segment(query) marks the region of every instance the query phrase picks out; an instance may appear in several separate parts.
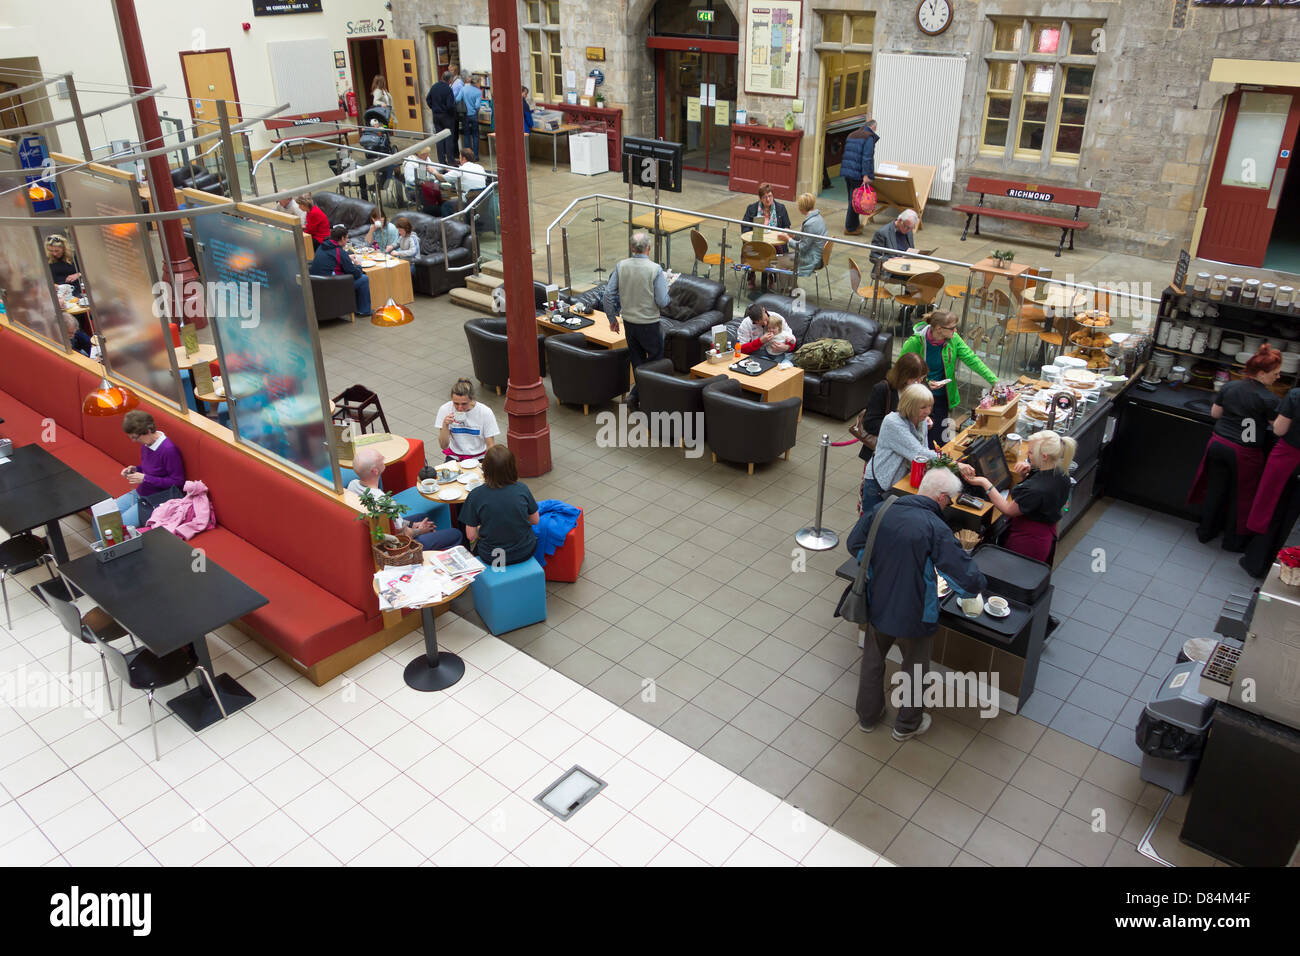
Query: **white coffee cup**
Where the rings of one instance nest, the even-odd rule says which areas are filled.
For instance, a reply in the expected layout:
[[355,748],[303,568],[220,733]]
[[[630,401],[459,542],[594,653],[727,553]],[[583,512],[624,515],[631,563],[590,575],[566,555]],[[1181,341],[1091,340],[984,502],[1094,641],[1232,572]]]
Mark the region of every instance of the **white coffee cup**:
[[1009,608],[1008,602],[1005,598],[998,596],[991,596],[987,602],[988,608],[995,613],[1000,615],[1006,612]]
[[467,417],[465,413],[459,412],[453,413],[453,421],[458,424],[463,424],[467,421]]

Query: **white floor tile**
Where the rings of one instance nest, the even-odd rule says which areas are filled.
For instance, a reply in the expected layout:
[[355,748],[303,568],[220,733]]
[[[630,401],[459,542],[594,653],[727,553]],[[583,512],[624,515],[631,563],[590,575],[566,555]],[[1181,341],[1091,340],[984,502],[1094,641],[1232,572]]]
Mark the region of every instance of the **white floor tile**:
[[415,764],[427,757],[440,747],[439,741],[433,736],[416,725],[408,723],[392,734],[373,746],[373,751],[401,771],[406,772]]
[[686,848],[710,865],[719,866],[729,858],[749,836],[748,832],[706,807],[690,821],[675,837],[675,842]]
[[299,756],[295,755],[272,770],[254,780],[254,785],[277,806],[284,807],[321,782],[325,778]]
[[775,809],[753,833],[796,861],[802,859],[828,831],[827,827],[798,808],[783,803]]
[[399,774],[398,770],[382,758],[366,750],[330,775],[330,779],[353,798],[364,803],[372,793],[393,779]]
[[278,867],[336,867],[340,866],[340,861],[326,850],[320,843],[313,838],[309,838],[277,860],[271,865]]
[[652,867],[703,867],[708,865],[706,862],[676,843],[670,843],[646,865]]
[[486,718],[465,728],[447,740],[447,745],[476,766],[481,766],[490,758],[513,740],[513,736],[491,723]]
[[735,774],[699,753],[694,751],[682,765],[666,777],[667,781],[689,795],[707,805],[738,777]]
[[153,800],[170,791],[170,786],[147,765],[143,765],[118,781],[105,787],[95,789],[100,799],[120,820]]
[[372,748],[409,723],[408,719],[390,707],[381,702],[366,710],[347,722],[346,728],[363,743]]
[[565,829],[559,821],[551,820],[546,823],[514,850],[514,855],[529,866],[569,866],[578,860],[590,847],[586,843]]
[[515,696],[515,690],[485,672],[472,679],[467,678],[454,688],[454,694],[450,697],[482,718]]
[[175,792],[169,790],[123,818],[122,821],[139,841],[147,847],[182,826],[190,825],[199,819],[197,812]]
[[622,754],[627,754],[648,737],[654,729],[651,725],[623,711],[615,711],[590,731],[590,736]]
[[76,867],[117,867],[145,849],[142,845],[121,822],[115,821],[108,826],[81,843],[67,850],[63,854],[70,864]]
[[542,675],[524,687],[520,693],[549,711],[555,711],[583,689],[581,685],[556,671],[547,670]]
[[149,852],[163,867],[190,867],[226,844],[226,838],[214,828],[197,819],[191,824],[183,825],[160,839],[148,845]]
[[306,839],[308,834],[289,813],[279,810],[232,839],[231,845],[254,866],[267,866],[283,856]]
[[426,857],[394,832],[390,832],[359,854],[349,862],[349,866],[371,866],[404,867],[416,866]]
[[879,858],[878,854],[864,847],[848,837],[833,830],[828,830],[824,835],[802,860],[803,865],[809,866],[859,867],[874,866]]
[[114,737],[114,742],[112,746],[76,764],[73,768],[75,775],[93,791],[97,792],[120,780],[145,768],[146,764],[134,751]]
[[662,784],[661,780],[649,771],[625,758],[609,769],[604,775],[607,785],[601,792],[601,796],[606,797],[626,810],[632,810],[653,791]]
[[321,780],[296,799],[284,806],[285,812],[303,828],[307,834],[316,834],[337,819],[357,806],[357,802],[332,781],[326,779]]
[[[519,741],[512,740],[490,757],[481,762],[481,769],[509,789],[513,791],[519,788],[547,765],[548,761]],[[458,737],[453,746],[462,738]]]
[[597,844],[597,848],[615,863],[622,866],[644,866],[668,844],[669,840],[661,833],[630,814],[614,825]]
[[577,691],[553,709],[556,715],[584,732],[589,733],[618,710],[617,706],[585,688],[579,686]]
[[583,732],[553,714],[549,714],[522,734],[519,739],[531,748],[549,760],[555,760],[564,752],[576,744],[583,736]]
[[591,847],[572,865],[576,867],[615,867],[615,863],[595,849]]
[[3,852],[0,856],[0,863],[5,866],[41,866],[58,856],[58,850],[39,829],[33,828],[3,846]]
[[703,805],[669,784],[663,783],[637,804],[633,811],[637,817],[653,826],[669,838],[673,838],[703,809]]
[[489,866],[494,865],[505,857],[507,852],[502,846],[478,829],[470,827],[458,835],[429,857],[438,866],[462,867],[467,866]]
[[393,825],[404,821],[434,799],[431,794],[409,777],[399,773],[364,799],[364,806],[381,819]]
[[751,835],[727,860],[723,865],[729,867],[752,867],[797,866],[796,862],[767,843]]
[[257,780],[289,760],[295,754],[284,743],[268,733],[263,732],[263,736],[244,745],[225,758],[227,763],[248,780]]
[[221,832],[232,838],[246,831],[276,811],[276,805],[253,785],[248,785],[205,811],[205,818]]
[[476,821],[475,825],[507,850],[514,851],[519,845],[552,819],[551,815],[534,803],[516,794],[510,794]]
[[46,783],[18,797],[17,802],[39,826],[93,795],[90,790],[74,773],[65,772]]
[[515,738],[520,736],[547,716],[547,711],[535,702],[512,692],[512,696],[487,714],[487,719]]
[[210,808],[220,803],[233,794],[247,787],[249,782],[224,762],[218,762],[177,785],[175,789],[189,804],[204,813]]
[[15,761],[0,769],[0,783],[10,794],[23,794],[43,785],[67,771],[67,764],[51,750],[44,748]]
[[213,853],[199,861],[195,866],[200,867],[227,868],[242,867],[247,868],[253,865],[230,844],[225,844]]
[[273,730],[274,735],[297,753],[303,753],[319,741],[323,740],[338,729],[337,723],[327,715],[314,708],[308,707],[288,719]]
[[656,730],[627,754],[630,759],[662,778],[667,778],[687,761],[693,753],[692,749],[661,731]]
[[355,857],[382,837],[390,828],[362,806],[355,806],[316,834],[317,840],[333,855],[345,863],[352,861]]
[[717,795],[709,804],[711,809],[744,829],[753,832],[782,802],[773,795],[742,778],[736,778]]
[[303,758],[325,776],[330,777],[341,768],[368,751],[365,745],[341,727],[302,751]]
[[509,794],[508,790],[481,770],[473,769],[457,782],[438,795],[445,803],[462,816],[476,821],[489,811],[498,806]]
[[445,846],[471,826],[470,822],[437,799],[431,799],[423,805],[396,827],[395,832],[427,858]]
[[40,828],[49,840],[62,852],[70,849],[116,821],[115,815],[96,797],[92,796],[68,808],[40,824]]
[[[491,676],[517,691],[523,690],[550,672],[544,664],[525,653],[517,652],[503,661],[490,671]],[[546,707],[548,711],[554,707]]]
[[473,765],[447,746],[440,746],[412,765],[406,773],[433,795],[438,797],[473,770]]

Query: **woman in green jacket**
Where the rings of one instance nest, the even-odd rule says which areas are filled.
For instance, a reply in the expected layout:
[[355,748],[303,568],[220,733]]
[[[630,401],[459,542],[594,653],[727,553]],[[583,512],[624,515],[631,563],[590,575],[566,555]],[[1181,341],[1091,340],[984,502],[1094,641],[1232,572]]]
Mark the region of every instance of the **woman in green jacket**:
[[[957,360],[961,361],[991,385],[997,384],[997,378],[957,333],[958,316],[950,311],[936,310],[929,313],[924,323],[918,323],[914,328],[914,334],[904,342],[899,354],[917,353],[925,360],[928,372],[927,382],[935,394],[935,403],[931,418],[938,433],[944,436],[945,443],[955,435],[955,427],[950,431],[946,421],[960,400],[955,372]],[[946,387],[938,384],[946,380]]]

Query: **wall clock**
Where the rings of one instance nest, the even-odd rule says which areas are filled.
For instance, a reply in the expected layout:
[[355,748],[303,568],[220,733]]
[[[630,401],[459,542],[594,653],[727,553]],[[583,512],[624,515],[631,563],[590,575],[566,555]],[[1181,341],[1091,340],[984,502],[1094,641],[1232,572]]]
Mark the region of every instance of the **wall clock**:
[[936,36],[946,31],[951,25],[953,18],[953,9],[952,0],[920,0],[917,7],[915,17],[918,28],[924,33],[931,36]]

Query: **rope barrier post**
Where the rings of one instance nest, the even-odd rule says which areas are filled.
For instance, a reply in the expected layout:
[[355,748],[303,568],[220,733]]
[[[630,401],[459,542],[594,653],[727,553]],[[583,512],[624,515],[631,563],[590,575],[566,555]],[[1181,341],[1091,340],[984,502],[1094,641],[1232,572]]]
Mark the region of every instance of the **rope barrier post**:
[[824,495],[830,439],[828,434],[823,434],[821,441],[821,459],[818,482],[816,512],[813,526],[802,529],[795,534],[797,543],[803,548],[814,551],[824,551],[834,549],[839,544],[839,536],[834,532],[822,527]]

